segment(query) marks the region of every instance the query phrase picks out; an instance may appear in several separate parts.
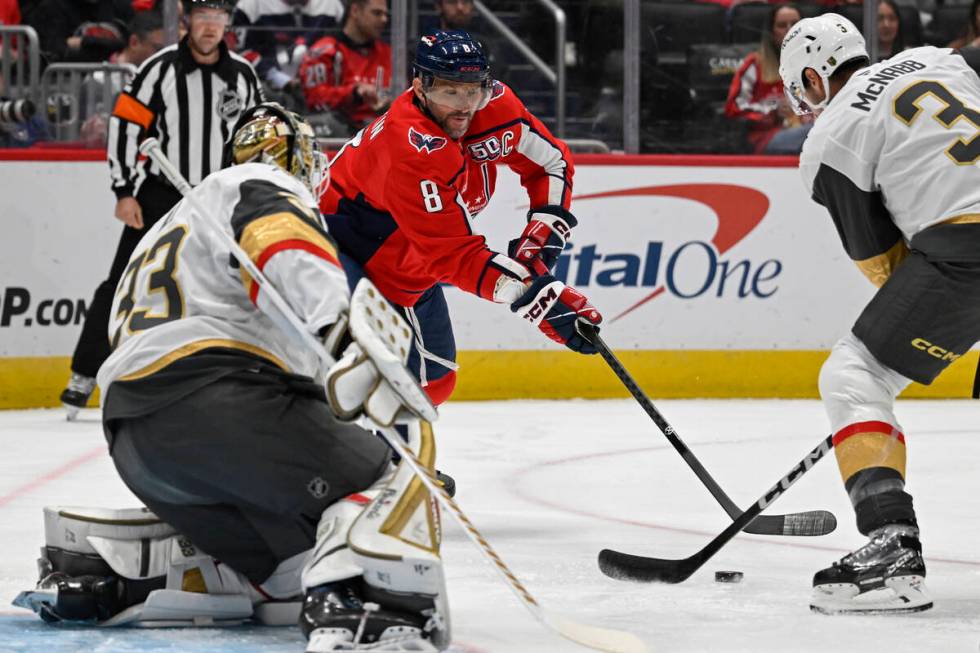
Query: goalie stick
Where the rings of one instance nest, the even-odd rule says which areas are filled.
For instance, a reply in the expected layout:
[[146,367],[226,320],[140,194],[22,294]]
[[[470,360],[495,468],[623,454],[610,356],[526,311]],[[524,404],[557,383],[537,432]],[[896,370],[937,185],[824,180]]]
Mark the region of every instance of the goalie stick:
[[599,569],[606,575],[614,579],[648,582],[680,583],[688,578],[739,532],[743,529],[767,507],[774,502],[833,448],[832,436],[828,436],[795,466],[754,504],[704,547],[688,558],[680,559],[664,559],[632,555],[608,549],[601,550],[598,557]]
[[[520,601],[542,625],[562,637],[583,646],[608,653],[647,653],[647,646],[632,633],[596,627],[577,622],[542,608],[466,516],[455,501],[408,447],[394,429],[382,426],[379,431],[387,442],[410,466],[419,479],[453,517],[485,558],[503,578]],[[230,235],[214,222],[191,194],[191,187],[162,151],[156,138],[148,138],[141,143],[139,150],[158,164],[161,170],[201,216],[205,223],[222,238],[240,264],[246,269],[279,313],[277,323],[287,334],[312,350],[324,365],[332,365],[334,361],[322,344],[312,335],[274,287]],[[402,366],[402,378],[384,378],[418,418],[433,422],[438,415],[423,390]],[[385,343],[368,329],[368,318],[363,315],[351,315],[351,328],[360,345],[371,354],[371,359],[388,371],[394,354],[386,349]],[[359,285],[374,288],[367,279],[362,279]]]
[[[650,400],[618,359],[601,338],[593,325],[579,321],[578,328],[581,334],[591,341],[610,368],[640,405],[732,520],[736,520],[743,512],[721,488]],[[782,515],[760,515],[744,528],[745,532],[752,534],[789,536],[819,536],[829,534],[835,530],[837,523],[834,514],[823,509]]]

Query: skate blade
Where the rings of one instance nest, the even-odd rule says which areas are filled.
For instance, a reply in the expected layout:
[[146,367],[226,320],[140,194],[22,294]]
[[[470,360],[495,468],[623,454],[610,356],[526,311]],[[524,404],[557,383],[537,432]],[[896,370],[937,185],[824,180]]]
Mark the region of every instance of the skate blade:
[[42,609],[56,605],[58,596],[56,590],[33,590],[20,592],[12,602],[14,606],[30,610],[37,614],[41,614]]
[[66,421],[71,422],[75,421],[81,409],[80,407],[71,405],[66,403],[61,403],[66,412]]
[[889,578],[884,581],[885,587],[864,593],[859,593],[857,586],[852,584],[833,584],[814,588],[814,592],[810,607],[813,612],[828,615],[884,615],[920,612],[933,608],[933,602],[924,585],[924,578],[920,576],[904,576]]
[[354,643],[351,631],[347,629],[334,629],[323,628],[312,631],[306,649],[306,653],[329,653],[339,651],[355,653],[360,652],[369,652],[376,653],[387,652],[438,653],[438,649],[428,640],[421,637],[417,629],[409,629],[389,628],[376,643]]

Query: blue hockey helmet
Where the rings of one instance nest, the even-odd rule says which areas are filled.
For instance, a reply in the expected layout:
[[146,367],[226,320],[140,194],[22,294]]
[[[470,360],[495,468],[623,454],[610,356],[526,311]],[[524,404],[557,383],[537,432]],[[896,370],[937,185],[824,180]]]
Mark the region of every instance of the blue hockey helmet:
[[480,43],[464,30],[454,30],[448,31],[438,30],[421,37],[417,45],[413,75],[420,78],[425,86],[431,85],[433,78],[437,78],[455,82],[471,83],[478,82],[490,86],[490,69],[489,62]]

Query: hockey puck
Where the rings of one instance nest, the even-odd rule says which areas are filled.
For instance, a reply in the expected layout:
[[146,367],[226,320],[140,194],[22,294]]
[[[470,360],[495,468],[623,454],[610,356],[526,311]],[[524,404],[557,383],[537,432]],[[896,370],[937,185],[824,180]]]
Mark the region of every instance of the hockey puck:
[[715,581],[722,583],[737,583],[741,582],[744,576],[743,572],[739,571],[715,571]]

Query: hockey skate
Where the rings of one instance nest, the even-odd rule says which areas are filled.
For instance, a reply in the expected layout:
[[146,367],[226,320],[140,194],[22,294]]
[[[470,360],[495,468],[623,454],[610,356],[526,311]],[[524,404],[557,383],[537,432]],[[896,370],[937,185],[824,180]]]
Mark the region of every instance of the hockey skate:
[[904,524],[890,524],[871,532],[870,542],[827,568],[815,573],[810,610],[825,614],[885,614],[915,612],[930,609],[933,604],[924,584],[926,572],[916,526]]
[[[300,622],[303,632],[309,639],[306,653],[325,653],[333,651],[418,651],[434,653],[438,650],[428,637],[432,627],[429,617],[435,614],[435,606],[431,597],[408,594],[397,594],[371,587],[359,577],[312,588],[308,591],[303,605]],[[371,602],[369,598],[377,599],[380,603]]]
[[[306,594],[299,624],[309,639],[307,653],[325,653],[329,651],[419,651],[432,653],[445,650],[451,641],[449,612],[440,549],[441,525],[437,506],[404,460],[397,468],[392,468],[369,489],[327,507],[318,526],[316,547],[302,575]],[[436,454],[431,426],[416,421],[408,428],[411,450],[420,452],[423,463],[431,470]]]
[[35,590],[21,593],[14,601],[14,605],[32,610],[48,623],[63,621],[94,623],[107,620],[123,609],[122,597],[118,587],[118,578],[109,576],[86,575],[73,577],[61,572],[52,572],[40,580]]
[[60,399],[66,411],[68,421],[72,421],[76,418],[79,411],[86,407],[88,401],[96,386],[96,380],[95,378],[72,372],[69,382],[67,386],[60,395]]

